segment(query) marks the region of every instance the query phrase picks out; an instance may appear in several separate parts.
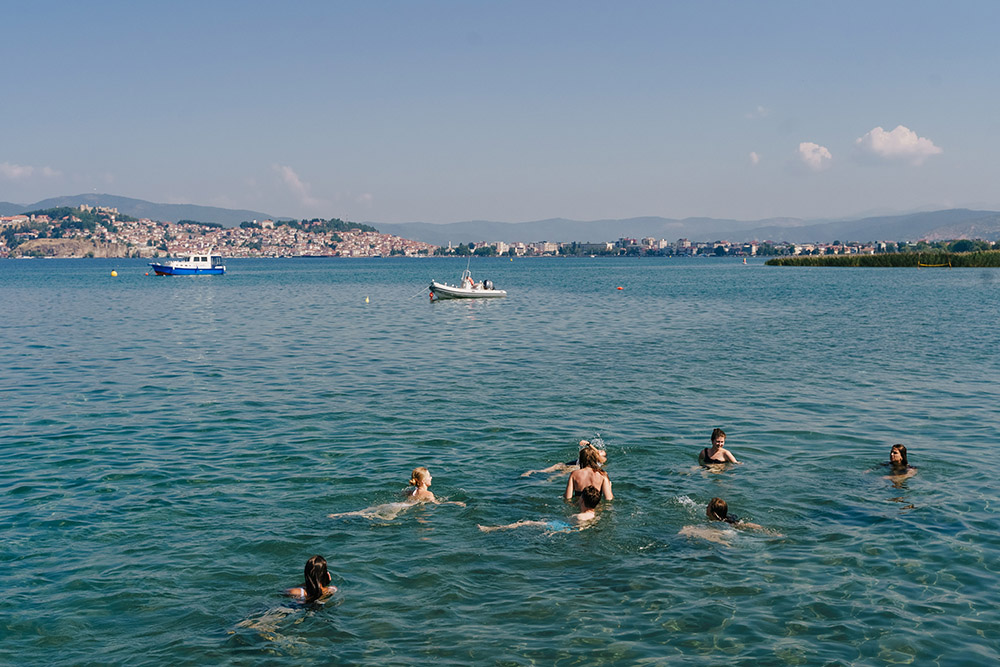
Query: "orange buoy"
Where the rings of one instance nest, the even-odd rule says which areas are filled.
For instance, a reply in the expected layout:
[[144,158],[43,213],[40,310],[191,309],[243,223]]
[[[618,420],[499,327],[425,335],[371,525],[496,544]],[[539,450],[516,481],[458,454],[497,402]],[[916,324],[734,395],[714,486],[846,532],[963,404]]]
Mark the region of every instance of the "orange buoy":
[[619,286],[615,289],[619,290],[623,290],[623,287],[621,286]]

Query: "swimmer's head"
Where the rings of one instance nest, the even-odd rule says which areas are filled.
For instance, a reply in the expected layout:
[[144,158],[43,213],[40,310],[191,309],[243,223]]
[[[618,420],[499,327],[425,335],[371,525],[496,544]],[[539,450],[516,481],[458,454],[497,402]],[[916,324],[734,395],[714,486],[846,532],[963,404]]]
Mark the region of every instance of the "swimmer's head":
[[718,441],[718,445],[721,446],[725,443],[726,435],[723,430],[719,428],[715,428],[711,435],[711,441],[714,446]]
[[430,487],[432,477],[427,468],[423,467],[418,467],[413,470],[410,482],[411,486],[420,486],[423,484]]
[[894,444],[891,449],[890,454],[890,464],[901,466],[908,466],[906,447],[901,444]]
[[595,486],[591,485],[583,489],[580,493],[580,497],[584,508],[589,510],[597,507],[601,500],[601,491]]
[[[607,460],[607,455],[603,441],[599,438],[594,441],[582,440],[578,443],[581,449],[581,453],[586,449],[593,449],[596,453],[599,464],[603,465]],[[579,467],[586,467],[582,463]]]
[[607,458],[605,453],[595,448],[591,444],[580,450],[578,461],[579,466],[581,469],[590,467],[597,468],[606,461]]
[[328,586],[331,582],[332,578],[327,569],[327,561],[321,555],[315,555],[307,561],[304,570],[304,578],[305,600],[311,601],[321,597],[324,587]]
[[716,497],[711,499],[707,507],[706,514],[710,520],[724,521],[728,514],[728,507],[726,501]]

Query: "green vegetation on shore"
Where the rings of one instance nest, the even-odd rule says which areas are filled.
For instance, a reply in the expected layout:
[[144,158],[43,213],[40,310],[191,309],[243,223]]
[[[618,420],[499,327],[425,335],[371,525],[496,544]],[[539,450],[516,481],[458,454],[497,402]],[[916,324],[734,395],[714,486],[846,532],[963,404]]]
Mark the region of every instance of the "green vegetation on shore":
[[[286,226],[298,230],[315,233],[346,232],[353,230],[359,230],[363,232],[379,233],[377,229],[369,225],[347,221],[337,218],[327,219],[315,218],[310,220],[278,220],[272,222],[275,228]],[[245,221],[240,223],[240,227],[244,229],[262,229],[261,223],[254,221]]]
[[867,255],[825,255],[782,257],[770,259],[765,264],[772,266],[815,266],[838,267],[940,267],[1000,267],[1000,250],[983,250],[971,252],[953,252],[937,251],[909,252]]

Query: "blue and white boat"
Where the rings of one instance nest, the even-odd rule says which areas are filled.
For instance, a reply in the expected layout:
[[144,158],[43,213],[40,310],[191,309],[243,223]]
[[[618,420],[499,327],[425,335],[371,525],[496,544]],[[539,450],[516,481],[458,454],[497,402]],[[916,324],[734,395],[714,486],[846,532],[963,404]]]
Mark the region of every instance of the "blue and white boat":
[[220,255],[211,255],[211,250],[204,254],[195,254],[185,258],[166,260],[162,263],[149,263],[156,275],[224,275],[226,268]]

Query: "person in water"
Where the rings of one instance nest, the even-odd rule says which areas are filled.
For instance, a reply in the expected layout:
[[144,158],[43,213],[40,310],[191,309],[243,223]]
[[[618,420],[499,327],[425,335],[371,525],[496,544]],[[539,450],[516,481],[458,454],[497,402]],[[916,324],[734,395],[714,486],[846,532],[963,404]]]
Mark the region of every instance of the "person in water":
[[321,600],[335,593],[337,588],[331,585],[332,578],[328,571],[326,559],[319,555],[315,555],[307,561],[304,570],[304,582],[302,586],[288,589],[285,594],[307,603]]
[[699,454],[699,458],[702,465],[718,465],[731,463],[740,464],[731,452],[723,448],[726,438],[725,432],[719,428],[715,428],[711,435],[712,448],[703,448]]
[[715,497],[711,499],[706,509],[706,516],[713,521],[721,521],[737,527],[763,530],[763,527],[757,524],[746,522],[733,515],[728,514],[728,505],[723,499]]
[[907,453],[906,447],[901,444],[895,444],[891,447],[888,464],[892,471],[889,478],[898,481],[916,475],[917,469],[908,464]]
[[607,455],[602,443],[599,439],[596,444],[584,439],[579,441],[580,452],[577,458],[571,461],[564,463],[558,463],[544,469],[527,471],[520,476],[527,477],[537,473],[556,473],[555,477],[570,473],[576,470],[580,469],[580,458],[584,449],[591,448],[596,450],[599,461],[601,465],[605,464],[607,460]]
[[[600,490],[593,486],[588,486],[579,493],[578,500],[578,512],[570,518],[580,529],[596,518],[596,509],[600,502],[602,495]],[[482,532],[511,529],[528,526],[544,527],[553,532],[563,532],[573,529],[571,524],[557,520],[546,521],[530,520],[524,520],[513,523],[499,526],[487,526],[477,525]]]
[[[757,524],[746,521],[728,513],[728,505],[722,498],[712,498],[706,509],[706,517],[713,522],[722,522],[734,528],[743,529],[751,529],[777,537],[782,537],[782,535]],[[683,527],[678,533],[690,537],[697,537],[724,545],[730,546],[729,538],[733,535],[732,531],[721,530],[714,527],[695,526],[689,525]]]
[[579,460],[580,468],[572,473],[568,480],[564,495],[565,500],[571,500],[575,494],[590,486],[597,488],[606,500],[613,500],[612,486],[608,475],[601,465],[601,458],[596,448],[589,446],[581,450]]
[[351,516],[359,516],[371,519],[391,520],[404,510],[416,504],[429,503],[438,505],[449,504],[465,507],[465,503],[460,501],[439,501],[428,488],[432,482],[432,476],[426,467],[418,467],[413,470],[409,483],[411,487],[405,491],[402,502],[387,503],[352,512],[329,514],[327,518],[339,518]]

